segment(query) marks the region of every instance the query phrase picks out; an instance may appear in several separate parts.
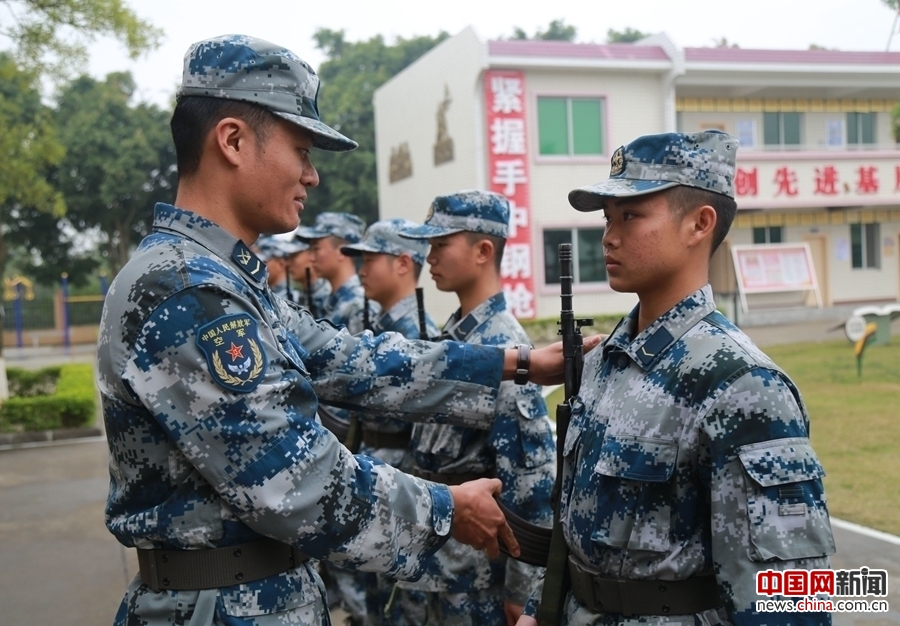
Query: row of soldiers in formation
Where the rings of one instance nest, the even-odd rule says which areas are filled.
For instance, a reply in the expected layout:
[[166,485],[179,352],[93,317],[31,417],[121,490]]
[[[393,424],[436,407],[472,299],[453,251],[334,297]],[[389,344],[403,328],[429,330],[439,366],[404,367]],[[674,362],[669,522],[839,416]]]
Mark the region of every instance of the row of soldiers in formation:
[[[266,263],[272,292],[312,311],[319,317],[347,327],[352,333],[394,331],[411,338],[447,338],[469,343],[511,348],[531,340],[507,308],[500,281],[500,263],[508,232],[509,206],[505,198],[489,192],[468,191],[436,198],[425,226],[403,219],[377,221],[366,230],[363,220],[349,213],[322,213],[311,227],[300,226],[291,238],[264,236],[259,239],[254,250]],[[457,484],[480,477],[499,477],[504,484],[500,500],[509,509],[530,522],[549,527],[553,517],[550,496],[556,473],[554,440],[539,385],[516,385],[510,381],[502,383],[500,393],[501,410],[490,431],[451,425],[419,424],[320,405],[319,418],[352,449],[422,477],[447,484]],[[516,620],[543,569],[504,556],[490,561],[483,552],[451,540],[431,559],[424,576],[417,582],[399,582],[382,575],[352,572],[324,562],[322,569],[331,606],[341,604],[353,624],[405,625],[455,622],[497,624]],[[460,306],[439,332],[431,317],[421,311],[415,292],[426,258],[438,289],[457,294]]]

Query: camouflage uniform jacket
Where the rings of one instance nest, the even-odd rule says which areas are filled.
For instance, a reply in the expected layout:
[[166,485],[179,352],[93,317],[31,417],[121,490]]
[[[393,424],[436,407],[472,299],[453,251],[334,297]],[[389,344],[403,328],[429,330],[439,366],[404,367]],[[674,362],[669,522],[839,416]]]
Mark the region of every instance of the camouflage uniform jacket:
[[[585,361],[582,382],[566,437],[561,517],[570,553],[602,575],[612,578],[678,580],[705,573],[715,573],[724,608],[690,616],[652,617],[653,624],[830,624],[830,613],[755,613],[756,573],[768,569],[829,568],[827,556],[835,551],[822,483],[824,472],[808,441],[809,419],[799,392],[789,378],[737,328],[716,311],[709,285],[690,295],[635,337],[637,307]],[[589,613],[570,593],[566,608],[568,624],[644,624],[648,619]]]
[[[489,431],[448,425],[414,424],[412,445],[418,467],[432,472],[485,474],[499,477],[504,484],[499,499],[516,514],[529,521],[546,526],[552,525],[551,492],[556,473],[554,442],[545,402],[539,386],[530,383],[522,386],[506,380],[500,387],[496,420]],[[506,598],[523,605],[543,570],[502,556],[491,563],[482,552],[451,540],[430,560],[426,573],[416,588],[457,593],[487,588],[492,580],[504,580]],[[442,336],[467,343],[511,347],[522,343],[531,344],[529,337],[507,308],[502,291],[485,301],[461,320],[458,310],[445,325]]]
[[[329,282],[321,277],[313,281],[312,290],[312,300],[315,308],[314,310],[316,317],[322,317],[329,296],[331,292],[331,287]],[[314,311],[309,305],[309,300],[304,284],[300,283],[292,284],[293,301],[301,307],[311,311]]]
[[[290,543],[308,555],[356,568],[383,571],[401,579],[419,575],[423,561],[446,540],[453,513],[447,487],[414,478],[366,457],[353,457],[315,419],[317,394],[356,408],[371,406],[394,417],[449,420],[486,429],[492,421],[503,353],[454,343],[409,342],[395,334],[353,336],[270,294],[264,264],[241,242],[212,222],[169,205],[157,205],[153,229],[111,285],[105,304],[98,345],[98,380],[110,453],[110,488],[106,513],[106,525],[122,544],[139,548],[199,549],[239,544],[265,535]],[[254,625],[321,623],[325,614],[320,581],[311,562],[275,576],[223,589],[154,593],[135,578],[120,608],[116,624],[181,624],[194,613],[192,624]]]
[[[331,292],[326,300],[323,310],[319,311],[319,316],[327,319],[337,326],[344,325],[353,334],[361,333],[364,329],[364,305],[366,301],[363,288],[357,275],[353,275],[337,289]],[[370,321],[374,321],[375,317],[380,313],[380,308],[376,302],[368,301],[369,308],[368,313]]]

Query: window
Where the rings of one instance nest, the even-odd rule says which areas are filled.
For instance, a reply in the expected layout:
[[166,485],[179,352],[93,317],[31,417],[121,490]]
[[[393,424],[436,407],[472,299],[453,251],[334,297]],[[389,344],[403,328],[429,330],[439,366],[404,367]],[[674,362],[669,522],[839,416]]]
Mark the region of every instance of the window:
[[767,146],[799,146],[801,143],[801,114],[793,112],[784,112],[768,113],[763,113],[764,131],[764,144]]
[[748,148],[756,146],[756,121],[752,119],[741,119],[737,121],[737,131],[740,148]]
[[875,144],[875,113],[846,113],[847,145],[871,145]]
[[880,268],[880,249],[879,245],[880,235],[880,225],[876,223],[868,224],[850,224],[852,269]]
[[558,256],[558,247],[560,243],[573,243],[573,284],[607,282],[607,277],[602,244],[603,228],[573,228],[569,229],[548,229],[543,232],[544,248],[545,284],[560,284],[560,270]]
[[755,244],[783,243],[782,226],[773,226],[771,227],[756,227],[752,228],[753,242]]
[[561,155],[565,156],[600,155],[604,153],[603,120],[604,103],[601,98],[538,97],[538,116],[539,154],[544,155]]

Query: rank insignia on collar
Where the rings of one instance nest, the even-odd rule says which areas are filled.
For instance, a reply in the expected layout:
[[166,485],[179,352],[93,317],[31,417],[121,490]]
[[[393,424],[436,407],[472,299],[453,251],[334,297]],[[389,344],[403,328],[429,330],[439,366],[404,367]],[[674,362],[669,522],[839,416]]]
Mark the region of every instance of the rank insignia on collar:
[[236,262],[241,269],[255,280],[260,281],[265,277],[266,266],[242,241],[238,241],[234,248],[231,256],[232,260]]
[[622,146],[616,150],[611,159],[610,176],[616,176],[620,174],[624,171],[624,151]]
[[197,330],[196,343],[206,356],[210,374],[219,385],[233,392],[246,393],[254,390],[263,379],[266,359],[258,333],[258,323],[246,313],[221,317]]

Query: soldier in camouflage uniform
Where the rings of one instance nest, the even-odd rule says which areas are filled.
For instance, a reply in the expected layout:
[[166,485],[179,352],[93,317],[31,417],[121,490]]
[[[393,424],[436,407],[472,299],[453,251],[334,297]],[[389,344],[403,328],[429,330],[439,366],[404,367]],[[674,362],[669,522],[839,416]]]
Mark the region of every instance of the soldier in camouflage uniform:
[[[293,241],[298,250],[288,257],[288,271],[296,287],[294,302],[312,312],[314,316],[319,317],[331,292],[331,287],[327,280],[318,276],[312,267],[310,246],[307,242],[295,237]],[[309,268],[310,287],[306,286],[307,274],[307,268]]]
[[290,256],[300,251],[304,244],[297,242],[280,239],[273,236],[264,236],[259,238],[252,248],[256,255],[266,263],[267,281],[273,294],[297,303],[296,290],[290,285],[291,277],[288,269]]
[[[736,212],[733,187],[737,141],[725,133],[710,131],[693,134],[667,134],[642,136],[613,154],[610,179],[570,192],[569,201],[579,211],[604,210],[607,225],[602,241],[611,288],[638,294],[639,304],[585,361],[580,391],[575,398],[566,440],[561,520],[570,555],[572,589],[565,604],[565,623],[581,626],[587,624],[831,624],[830,613],[756,613],[756,574],[765,570],[826,569],[835,550],[822,482],[823,470],[809,442],[809,418],[801,396],[789,377],[716,309],[708,279],[709,259],[726,235]],[[536,621],[524,616],[519,625],[533,625]],[[535,615],[536,602],[526,608],[527,615]]]
[[[341,247],[346,244],[360,242],[366,224],[358,217],[347,213],[326,212],[318,215],[314,227],[299,227],[295,233],[297,238],[310,244],[310,256],[315,272],[328,281],[331,291],[318,315],[338,326],[342,325],[355,334],[363,332],[375,306],[367,301],[353,259],[343,254]],[[351,624],[364,624],[366,617],[366,600],[365,577],[362,573],[351,572],[329,563],[325,563],[323,572],[330,600],[335,605],[339,605],[351,615]],[[337,434],[342,443],[351,447],[352,452],[359,452],[357,431],[361,428],[359,415],[341,408],[332,407],[327,409],[320,409],[319,414],[323,424]],[[350,432],[345,437],[342,432]]]
[[[555,451],[550,422],[539,385],[516,385],[511,381],[501,384],[498,416],[489,431],[452,425],[416,424],[413,428],[413,444],[417,465],[415,474],[452,485],[477,476],[498,476],[505,486],[499,499],[514,513],[532,523],[550,527],[552,522],[551,491],[556,476]],[[432,247],[427,259],[438,290],[456,292],[461,305],[443,327],[442,337],[473,344],[512,347],[531,341],[507,307],[500,279],[500,265],[508,232],[509,202],[501,195],[483,191],[465,191],[435,198],[424,226],[402,232],[401,236],[428,239]],[[424,577],[412,586],[429,591],[429,623],[447,625],[502,624],[516,621],[542,569],[507,557],[490,560],[479,552],[451,540],[429,562]]]
[[331,286],[331,293],[326,301],[324,310],[318,314],[336,325],[344,325],[354,334],[362,332],[365,328],[364,319],[372,320],[379,311],[377,304],[369,302],[367,311],[364,291],[360,282],[353,259],[341,253],[342,246],[359,242],[365,229],[365,223],[357,216],[346,213],[325,212],[319,215],[314,226],[297,228],[296,237],[310,243],[312,264],[318,275],[328,280]]
[[[152,230],[111,285],[105,302],[98,344],[98,380],[110,453],[110,487],[106,515],[107,527],[123,545],[138,548],[139,574],[129,587],[115,619],[116,626],[329,624],[322,583],[310,558],[415,579],[427,558],[451,536],[499,555],[498,538],[519,548],[492,496],[502,488],[499,480],[481,480],[450,488],[414,477],[371,458],[352,455],[314,419],[318,398],[352,407],[372,407],[387,415],[491,427],[501,377],[514,376],[517,352],[453,343],[412,342],[394,333],[354,336],[271,294],[264,264],[249,248],[261,232],[289,232],[296,228],[309,189],[319,182],[309,156],[312,147],[342,152],[357,145],[317,120],[317,75],[291,51],[255,38],[230,35],[193,44],[186,55],[183,80],[171,123],[179,170],[176,205],[158,204]],[[561,376],[561,352],[549,347],[531,354],[531,380],[549,383]]]
[[[399,232],[419,226],[415,222],[398,218],[376,222],[368,228],[362,241],[341,248],[346,256],[362,256],[359,276],[367,297],[381,307],[382,314],[374,321],[372,330],[376,335],[385,332],[396,332],[412,339],[420,338],[422,333],[415,291],[428,248],[426,241],[401,238]],[[395,579],[381,574],[367,574],[365,579],[369,626],[384,624],[392,626],[417,626],[425,623],[425,606],[427,599],[424,592],[398,588]],[[394,419],[374,413],[360,415],[363,429],[360,453],[371,456],[407,472],[413,470],[414,460],[410,444],[412,424],[407,421]],[[425,326],[425,339],[438,336],[438,330],[431,317],[423,311]]]

